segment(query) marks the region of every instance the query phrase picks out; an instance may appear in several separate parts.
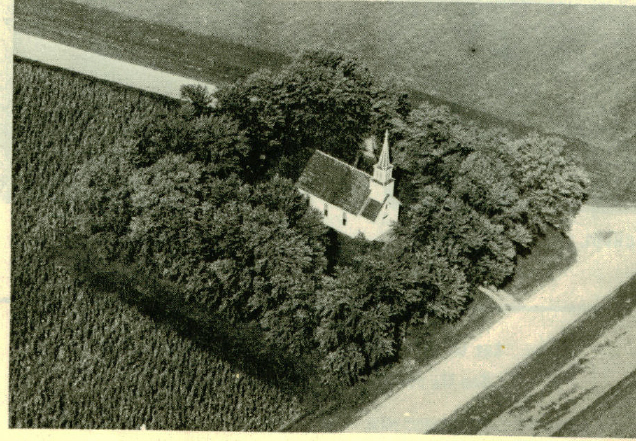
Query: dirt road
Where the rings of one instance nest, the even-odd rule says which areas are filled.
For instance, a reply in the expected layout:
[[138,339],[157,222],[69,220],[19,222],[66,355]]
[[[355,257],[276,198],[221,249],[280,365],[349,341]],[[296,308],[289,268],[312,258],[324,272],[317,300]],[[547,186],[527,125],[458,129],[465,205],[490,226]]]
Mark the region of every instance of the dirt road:
[[129,63],[67,46],[57,43],[18,32],[14,32],[14,53],[20,57],[59,67],[87,75],[174,98],[180,98],[180,87],[185,84],[198,84],[207,87],[208,91],[213,92],[217,90],[216,86],[187,78]]
[[570,236],[576,247],[578,256],[576,263],[553,281],[540,288],[517,309],[509,313],[489,329],[470,341],[458,347],[455,352],[402,389],[374,403],[362,418],[345,430],[349,432],[394,432],[425,433],[431,429],[527,357],[628,280],[636,271],[636,208],[583,207],[573,224]]

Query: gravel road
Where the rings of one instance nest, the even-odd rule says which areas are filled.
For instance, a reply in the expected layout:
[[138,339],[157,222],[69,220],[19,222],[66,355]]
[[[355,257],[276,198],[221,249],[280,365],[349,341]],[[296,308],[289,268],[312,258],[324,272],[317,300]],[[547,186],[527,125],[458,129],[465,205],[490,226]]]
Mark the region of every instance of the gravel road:
[[205,86],[211,94],[217,90],[216,86],[187,78],[114,59],[25,34],[15,31],[14,36],[14,54],[24,58],[59,67],[101,79],[152,92],[173,98],[180,98],[180,87],[185,84],[197,84]]
[[569,235],[577,248],[577,260],[575,264],[551,282],[541,287],[516,310],[509,313],[489,329],[459,347],[445,359],[403,388],[377,401],[366,410],[366,414],[348,428],[345,432],[387,432],[426,433],[526,358],[627,281],[636,271],[636,208],[585,207],[575,219]]

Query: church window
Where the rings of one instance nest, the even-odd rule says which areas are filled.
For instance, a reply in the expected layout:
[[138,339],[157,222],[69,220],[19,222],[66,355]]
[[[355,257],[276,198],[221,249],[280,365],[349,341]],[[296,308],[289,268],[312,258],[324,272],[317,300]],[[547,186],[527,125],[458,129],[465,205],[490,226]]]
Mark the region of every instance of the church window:
[[343,212],[343,216],[342,221],[343,226],[346,225],[347,220],[346,215],[347,214]]
[[328,216],[328,205],[326,202],[324,205],[324,216]]

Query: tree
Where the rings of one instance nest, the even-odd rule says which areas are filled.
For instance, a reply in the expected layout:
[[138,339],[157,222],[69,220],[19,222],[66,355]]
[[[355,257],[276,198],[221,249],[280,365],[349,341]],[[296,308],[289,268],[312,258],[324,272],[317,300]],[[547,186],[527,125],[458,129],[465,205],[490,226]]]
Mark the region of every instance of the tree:
[[253,160],[265,160],[269,168],[273,166],[285,176],[296,178],[305,162],[316,147],[349,163],[354,161],[363,138],[386,123],[405,103],[399,99],[392,99],[376,87],[369,71],[357,61],[335,52],[323,51],[309,51],[303,53],[290,65],[277,74],[261,71],[232,87],[219,93],[219,109],[237,119],[242,128],[246,130],[254,148],[260,155]]
[[563,148],[565,143],[562,139],[554,137],[543,137],[536,134],[532,134],[524,138],[507,143],[506,159],[512,171],[512,178],[517,184],[520,197],[526,201],[528,206],[528,228],[535,234],[544,234],[547,226],[551,226],[564,234],[569,230],[571,220],[586,199],[589,180],[584,172],[563,156]]
[[186,106],[187,111],[193,116],[197,117],[199,116],[208,115],[212,112],[212,108],[214,101],[214,97],[204,85],[190,84],[181,86],[180,91],[182,99],[186,100],[190,104]]
[[352,384],[359,380],[364,373],[384,362],[396,356],[399,343],[398,337],[399,325],[394,302],[399,302],[399,297],[395,297],[383,267],[374,265],[369,258],[362,258],[357,268],[349,267],[342,267],[337,270],[335,277],[325,277],[323,289],[318,292],[316,302],[317,314],[319,322],[315,335],[322,356],[320,366],[323,383],[331,384]]
[[515,246],[503,235],[504,227],[491,223],[488,217],[479,213],[441,188],[434,186],[426,186],[420,192],[420,201],[412,206],[403,219],[404,228],[399,230],[405,240],[409,238],[420,246],[438,243],[443,245],[446,250],[446,256],[451,264],[464,269],[468,281],[474,285],[485,283],[500,285],[514,271]]
[[473,147],[468,143],[463,135],[464,129],[446,107],[436,107],[425,103],[410,113],[403,124],[399,125],[399,135],[400,141],[395,144],[394,162],[397,174],[401,177],[399,192],[400,199],[407,205],[417,201],[417,193],[418,189],[430,184],[440,186],[448,190],[452,187],[452,182],[458,171],[464,158],[473,151]]
[[[189,162],[185,156],[168,154],[149,167],[140,169],[130,177],[131,201],[135,214],[130,223],[129,240],[135,245],[137,263],[183,288],[185,302],[194,302],[211,313],[220,313],[235,323],[256,322],[263,331],[266,343],[286,350],[296,355],[306,352],[313,345],[312,332],[314,328],[313,299],[326,265],[322,235],[325,231],[318,219],[289,181],[278,178],[254,187],[242,183],[238,188],[232,187],[231,181],[207,178],[204,165],[199,162]],[[219,188],[226,193],[227,199],[212,197]]]
[[490,222],[502,226],[506,237],[521,249],[527,249],[534,239],[524,222],[527,217],[527,202],[519,196],[518,186],[514,180],[512,170],[498,157],[487,150],[479,150],[468,155],[462,163],[453,181],[451,193],[455,197],[459,199],[481,214],[487,216]]
[[206,166],[207,172],[222,178],[235,174],[244,178],[249,177],[252,170],[248,167],[249,147],[245,134],[239,127],[238,123],[226,115],[207,114],[197,115],[189,113],[187,107],[175,112],[166,112],[158,117],[145,119],[137,122],[126,138],[126,158],[137,168],[148,167],[167,154],[184,155],[188,161],[198,161]]
[[219,178],[226,178],[233,174],[239,176],[243,179],[251,177],[252,170],[249,166],[247,159],[250,153],[250,149],[244,132],[240,130],[237,122],[224,115],[219,116],[213,115],[199,117],[192,122],[192,137],[189,145],[184,147],[184,152],[190,161],[197,161],[205,164],[206,171]]
[[250,154],[248,161],[250,169],[254,170],[254,179],[267,176],[266,172],[274,167],[280,158],[282,150],[280,134],[282,132],[285,118],[281,107],[277,104],[273,91],[273,74],[265,70],[255,72],[243,81],[239,81],[219,91],[218,96],[218,108],[220,112],[238,121],[241,129],[245,131],[250,147]]
[[125,253],[126,245],[124,240],[132,214],[132,208],[129,197],[130,193],[127,183],[127,179],[133,168],[127,160],[126,150],[119,143],[108,153],[97,156],[83,164],[77,171],[71,184],[65,192],[65,199],[68,205],[69,221],[71,232],[86,240],[95,257],[104,262],[112,262]]

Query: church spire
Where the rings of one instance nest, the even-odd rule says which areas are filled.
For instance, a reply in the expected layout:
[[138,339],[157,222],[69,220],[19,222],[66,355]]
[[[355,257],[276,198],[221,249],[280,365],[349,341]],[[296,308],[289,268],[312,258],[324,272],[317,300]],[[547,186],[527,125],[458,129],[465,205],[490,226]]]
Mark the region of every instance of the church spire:
[[382,170],[386,170],[391,167],[389,155],[389,151],[388,134],[388,128],[385,132],[385,136],[379,160],[376,166]]
[[378,162],[374,166],[374,173],[370,183],[372,196],[371,197],[377,200],[383,200],[385,195],[392,195],[393,191],[393,184],[392,171],[393,167],[390,161],[389,154],[388,129],[385,133],[384,141]]

